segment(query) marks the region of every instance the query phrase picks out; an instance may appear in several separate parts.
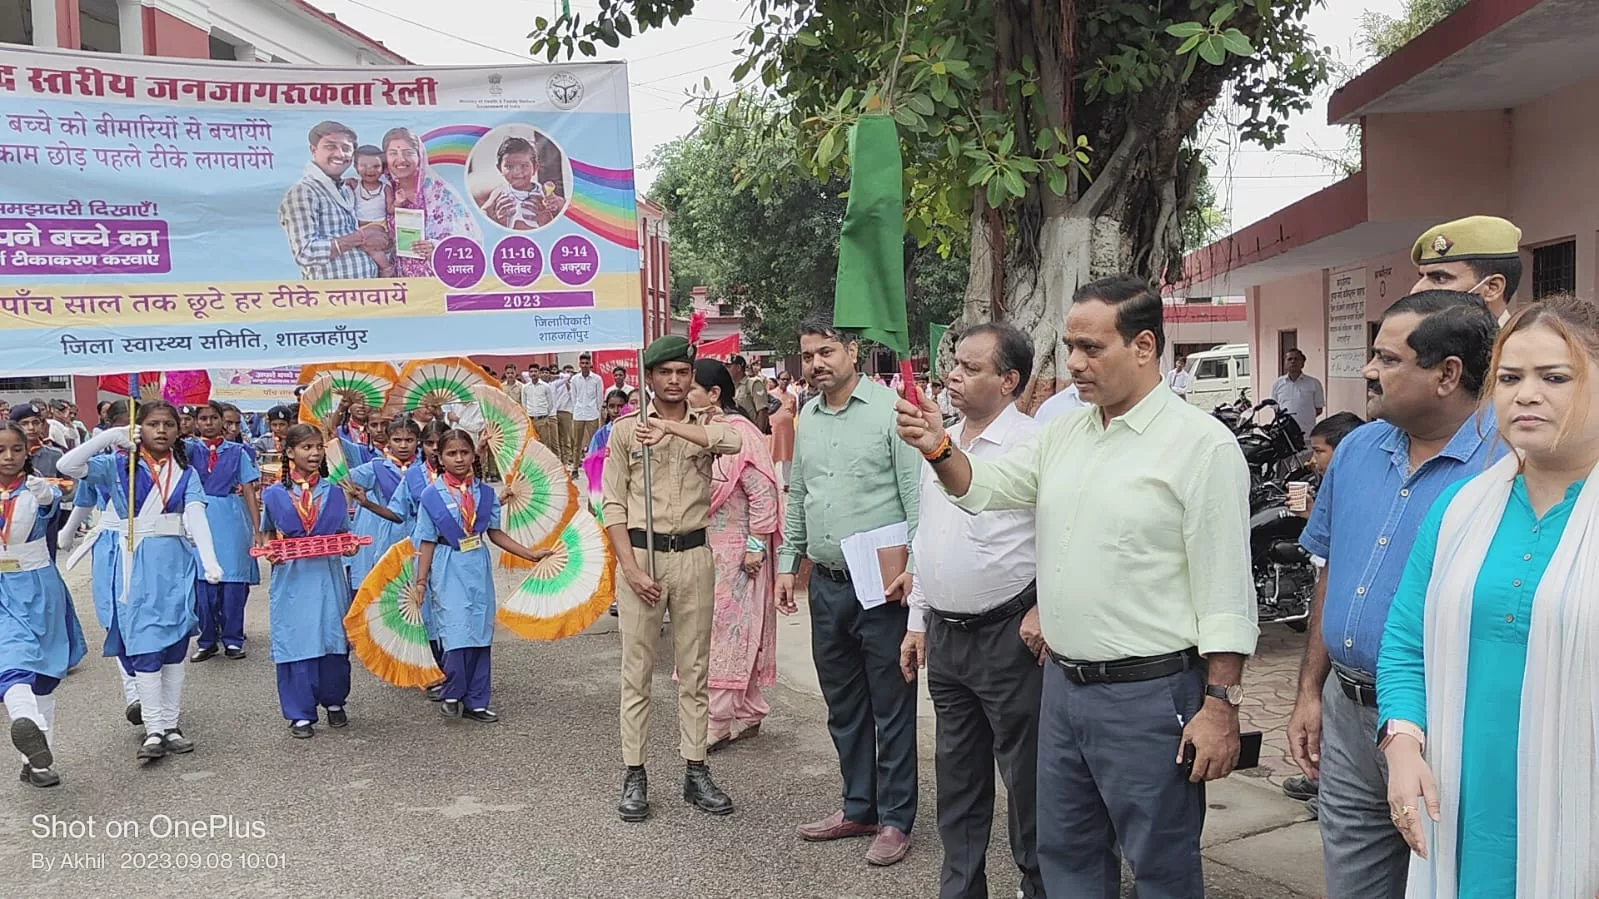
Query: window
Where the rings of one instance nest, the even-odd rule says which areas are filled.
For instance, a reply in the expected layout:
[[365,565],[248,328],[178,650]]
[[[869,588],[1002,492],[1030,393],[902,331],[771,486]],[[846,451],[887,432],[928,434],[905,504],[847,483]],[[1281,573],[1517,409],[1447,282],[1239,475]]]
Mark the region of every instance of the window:
[[1576,287],[1576,244],[1575,239],[1532,249],[1532,299],[1539,300],[1554,294],[1574,292]]
[[1238,356],[1234,358],[1237,364],[1237,374],[1241,377],[1250,377],[1250,356]]
[[71,392],[72,384],[70,376],[25,376],[0,378],[0,393],[22,393],[39,394],[48,399],[68,396]]
[[1228,379],[1230,375],[1228,368],[1228,357],[1216,357],[1200,360],[1194,375],[1195,379]]

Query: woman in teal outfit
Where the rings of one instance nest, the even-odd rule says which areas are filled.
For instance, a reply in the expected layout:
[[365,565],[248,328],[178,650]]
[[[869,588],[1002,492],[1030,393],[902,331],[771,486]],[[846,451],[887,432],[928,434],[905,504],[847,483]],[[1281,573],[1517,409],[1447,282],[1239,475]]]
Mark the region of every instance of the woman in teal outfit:
[[1419,535],[1388,618],[1378,664],[1379,738],[1388,761],[1391,816],[1413,851],[1407,897],[1482,899],[1593,899],[1599,892],[1599,866],[1591,847],[1599,832],[1599,763],[1595,759],[1599,618],[1599,488],[1591,477],[1599,460],[1599,304],[1562,295],[1528,307],[1508,321],[1495,347],[1493,404],[1498,433],[1515,451],[1483,474],[1450,488],[1435,503]]

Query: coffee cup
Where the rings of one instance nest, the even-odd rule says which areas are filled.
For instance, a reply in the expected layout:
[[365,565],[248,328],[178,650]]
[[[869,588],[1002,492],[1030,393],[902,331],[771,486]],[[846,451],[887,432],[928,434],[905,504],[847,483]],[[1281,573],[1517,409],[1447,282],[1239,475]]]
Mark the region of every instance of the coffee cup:
[[1293,512],[1303,512],[1308,508],[1310,483],[1302,481],[1292,481],[1287,483],[1287,508]]

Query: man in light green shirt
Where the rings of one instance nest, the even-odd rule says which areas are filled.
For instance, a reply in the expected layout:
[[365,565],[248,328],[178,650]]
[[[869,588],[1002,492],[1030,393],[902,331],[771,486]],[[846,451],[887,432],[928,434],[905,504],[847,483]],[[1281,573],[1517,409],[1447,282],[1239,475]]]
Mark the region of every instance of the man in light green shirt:
[[1230,774],[1239,755],[1238,716],[1243,660],[1254,651],[1258,630],[1248,542],[1248,471],[1235,438],[1223,425],[1175,395],[1162,381],[1158,364],[1164,345],[1161,298],[1143,280],[1116,276],[1078,289],[1066,321],[1069,369],[1086,407],[1056,417],[1029,441],[995,461],[971,458],[950,444],[935,403],[900,403],[899,434],[927,457],[945,491],[967,512],[1036,508],[1038,597],[1042,630],[1054,661],[1045,670],[1038,748],[1038,850],[1047,896],[1117,896],[1121,865],[1117,845],[1129,856],[1140,897],[1186,899],[1204,896],[1199,842],[1205,810],[1202,782]]
[[813,842],[873,834],[867,862],[881,866],[896,864],[908,854],[917,803],[916,687],[900,674],[899,651],[907,629],[910,569],[885,585],[887,598],[858,596],[839,545],[845,537],[904,521],[915,538],[922,461],[917,453],[896,436],[895,393],[857,372],[859,345],[855,335],[834,328],[830,319],[816,318],[801,324],[800,345],[808,379],[822,394],[804,407],[799,417],[777,584],[778,610],[793,614],[796,573],[804,557],[813,561],[807,588],[814,662],[829,711],[829,729],[838,752],[844,787],[842,809],[797,830],[802,838]]

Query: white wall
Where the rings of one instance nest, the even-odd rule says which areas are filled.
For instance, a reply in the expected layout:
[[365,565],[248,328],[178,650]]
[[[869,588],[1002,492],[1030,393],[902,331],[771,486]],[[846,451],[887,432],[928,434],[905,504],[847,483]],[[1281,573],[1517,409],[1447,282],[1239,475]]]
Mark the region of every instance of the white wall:
[[292,63],[332,66],[384,63],[390,64],[370,48],[363,49],[328,25],[314,20],[278,0],[209,0],[208,13],[213,29],[235,44],[249,44],[255,47],[257,59],[265,61],[275,58]]

